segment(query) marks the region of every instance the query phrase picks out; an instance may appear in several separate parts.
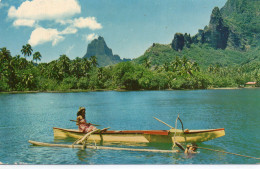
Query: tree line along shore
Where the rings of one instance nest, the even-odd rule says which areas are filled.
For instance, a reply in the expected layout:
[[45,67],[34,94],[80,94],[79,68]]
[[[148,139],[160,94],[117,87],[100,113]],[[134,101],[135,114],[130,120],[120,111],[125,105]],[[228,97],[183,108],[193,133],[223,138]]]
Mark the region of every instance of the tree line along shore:
[[[64,54],[57,59],[47,63],[38,63],[42,57],[40,52],[33,52],[31,45],[27,44],[22,47],[21,51],[22,57],[20,55],[12,56],[10,51],[6,47],[0,48],[0,92],[34,92],[32,91],[41,92],[91,91],[106,90],[165,90],[200,89],[223,88],[232,88],[243,87],[246,82],[252,81],[256,82],[256,87],[260,85],[260,74],[258,65],[230,66],[211,65],[206,68],[202,68],[198,63],[189,60],[188,56],[180,57],[176,56],[171,62],[167,62],[160,65],[152,65],[148,58],[144,59],[142,65],[132,61],[124,62],[109,66],[103,67],[98,67],[97,57],[93,56],[88,59],[78,57],[72,60]],[[32,55],[32,60],[29,59]]]

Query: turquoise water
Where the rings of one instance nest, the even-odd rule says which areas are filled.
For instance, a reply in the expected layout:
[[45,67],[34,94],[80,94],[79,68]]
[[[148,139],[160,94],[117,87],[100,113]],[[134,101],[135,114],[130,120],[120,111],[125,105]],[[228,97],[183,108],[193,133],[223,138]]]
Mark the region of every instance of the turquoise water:
[[[77,128],[74,122],[68,120],[75,119],[77,110],[81,106],[85,106],[87,111],[86,117],[88,121],[97,124],[102,124],[101,128],[107,127],[111,127],[111,130],[144,130],[169,129],[168,127],[152,118],[154,116],[173,126],[175,125],[176,118],[179,113],[184,124],[184,128],[195,129],[225,128],[226,135],[220,138],[199,144],[198,146],[256,157],[260,157],[260,137],[259,133],[260,125],[260,89],[240,89],[238,90],[206,90],[184,91],[142,91],[120,92],[111,91],[105,92],[63,93],[10,94],[0,94],[0,111],[1,115],[0,122],[0,162],[7,164],[255,164],[260,162],[260,160],[242,157],[199,149],[199,153],[192,156],[187,156],[182,153],[177,153],[173,154],[169,153],[136,152],[107,150],[86,150],[52,147],[41,147],[31,146],[27,140],[34,140],[44,142],[65,142],[62,140],[54,140],[53,135],[52,127],[71,128]],[[117,144],[113,146],[139,148],[162,149],[170,149],[171,145],[165,144],[156,144],[134,145]]]

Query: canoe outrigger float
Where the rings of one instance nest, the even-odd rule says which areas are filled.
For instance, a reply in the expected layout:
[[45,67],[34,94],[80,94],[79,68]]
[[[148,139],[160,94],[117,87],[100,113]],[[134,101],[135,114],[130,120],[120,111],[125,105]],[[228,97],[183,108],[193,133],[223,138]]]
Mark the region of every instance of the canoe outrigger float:
[[[88,139],[88,141],[94,141],[115,142],[121,142],[144,143],[163,143],[188,142],[192,143],[208,141],[225,135],[225,131],[224,128],[215,129],[193,130],[176,129],[164,122],[154,117],[157,120],[163,123],[171,128],[170,130],[131,130],[113,131],[107,130],[101,133],[99,132],[92,133]],[[73,139],[78,139],[87,134],[75,129],[66,129],[54,127],[53,130],[55,139],[64,139],[68,138]],[[182,121],[180,120],[178,115],[176,120],[176,124],[178,119],[179,119],[183,127]]]

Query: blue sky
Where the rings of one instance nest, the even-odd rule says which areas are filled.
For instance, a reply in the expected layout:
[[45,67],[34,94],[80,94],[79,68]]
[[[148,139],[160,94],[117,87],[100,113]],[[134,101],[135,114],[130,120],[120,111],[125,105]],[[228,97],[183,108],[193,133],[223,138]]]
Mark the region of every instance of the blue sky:
[[13,56],[18,54],[22,55],[20,51],[23,45],[29,43],[32,45],[34,52],[39,51],[42,55],[42,62],[48,62],[55,59],[58,59],[60,55],[65,54],[71,59],[78,57],[83,57],[86,52],[88,43],[93,39],[102,36],[105,40],[108,46],[112,49],[114,54],[118,54],[122,58],[135,58],[141,56],[153,43],[170,44],[176,32],[196,34],[198,30],[204,28],[209,22],[211,11],[216,6],[222,8],[227,0],[29,0],[0,0],[0,18],[1,22],[0,33],[0,47],[7,47]]

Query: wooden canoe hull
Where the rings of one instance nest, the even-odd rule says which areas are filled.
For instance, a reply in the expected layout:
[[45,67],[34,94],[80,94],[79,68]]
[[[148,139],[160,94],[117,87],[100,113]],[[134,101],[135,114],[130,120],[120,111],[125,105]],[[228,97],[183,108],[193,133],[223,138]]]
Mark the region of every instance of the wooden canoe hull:
[[[103,134],[98,133],[94,133],[89,137],[88,141],[94,141],[117,142],[121,142],[144,143],[173,143],[174,141],[181,142],[185,142],[185,138],[187,142],[202,142],[214,139],[225,135],[225,131],[223,127],[222,129],[196,130],[190,130],[186,132],[184,134],[182,130],[178,130],[173,129],[169,130],[144,130],[116,131],[108,131],[101,133]],[[72,139],[76,139],[80,138],[86,134],[79,131],[80,130],[70,129],[66,129],[58,128],[54,127],[53,130],[55,139],[64,139],[68,138]]]
[[186,141],[191,143],[194,142],[203,142],[211,140],[216,138],[221,137],[225,135],[225,132],[224,128],[221,128],[219,129],[200,130],[192,130],[185,132],[184,132],[181,130],[177,130],[176,135],[175,133],[175,129],[172,129],[170,130],[172,138],[172,142],[176,141],[179,142],[185,142],[185,138],[186,140]]

